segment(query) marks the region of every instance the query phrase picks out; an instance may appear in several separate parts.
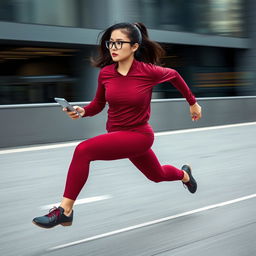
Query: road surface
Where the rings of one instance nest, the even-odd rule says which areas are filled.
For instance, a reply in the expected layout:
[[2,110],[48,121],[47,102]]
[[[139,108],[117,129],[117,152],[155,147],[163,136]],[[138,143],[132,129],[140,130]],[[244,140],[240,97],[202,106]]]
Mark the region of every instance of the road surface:
[[192,165],[194,175],[198,182],[198,193],[190,194],[179,181],[171,182],[154,183],[148,180],[126,159],[114,161],[92,161],[89,179],[79,196],[79,201],[74,210],[74,221],[71,227],[59,226],[49,230],[40,228],[32,224],[33,218],[47,213],[52,204],[57,204],[61,200],[68,168],[76,142],[41,146],[0,150],[1,174],[0,184],[1,204],[0,255],[7,256],[64,256],[68,255],[119,256],[188,256],[251,256],[256,255],[256,171],[255,167],[256,157],[256,123],[239,126],[226,126],[222,127],[156,134],[153,149],[162,164],[170,164],[180,167],[186,162]]

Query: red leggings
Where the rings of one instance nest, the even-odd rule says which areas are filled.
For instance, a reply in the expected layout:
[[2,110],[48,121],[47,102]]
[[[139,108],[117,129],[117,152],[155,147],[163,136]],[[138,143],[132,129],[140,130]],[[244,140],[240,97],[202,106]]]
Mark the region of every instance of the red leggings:
[[154,140],[154,136],[153,133],[144,133],[136,131],[116,131],[94,137],[80,143],[75,149],[72,161],[70,165],[67,177],[65,189],[63,196],[72,200],[76,200],[88,177],[90,162],[96,160],[115,160],[124,158],[128,158],[147,178],[155,182],[179,180],[183,179],[184,172],[170,165],[165,165],[161,166],[157,158],[151,148]]

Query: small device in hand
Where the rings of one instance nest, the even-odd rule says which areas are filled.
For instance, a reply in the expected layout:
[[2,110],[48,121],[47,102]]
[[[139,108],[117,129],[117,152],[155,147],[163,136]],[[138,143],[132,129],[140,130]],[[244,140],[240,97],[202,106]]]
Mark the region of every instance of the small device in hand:
[[81,117],[82,117],[80,113],[66,100],[63,98],[56,98],[55,96],[54,100],[64,108],[67,108],[67,111],[75,112]]

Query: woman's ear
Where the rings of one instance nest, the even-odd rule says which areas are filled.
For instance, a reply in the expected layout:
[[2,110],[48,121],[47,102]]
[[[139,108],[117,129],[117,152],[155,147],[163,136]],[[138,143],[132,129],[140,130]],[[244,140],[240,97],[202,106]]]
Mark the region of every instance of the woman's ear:
[[138,47],[139,49],[139,45],[140,44],[136,43],[132,45],[132,50],[133,52],[137,51]]

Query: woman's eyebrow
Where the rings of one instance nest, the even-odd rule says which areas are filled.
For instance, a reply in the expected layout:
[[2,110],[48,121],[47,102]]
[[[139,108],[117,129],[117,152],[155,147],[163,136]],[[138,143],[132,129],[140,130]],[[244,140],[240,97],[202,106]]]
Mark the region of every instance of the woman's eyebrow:
[[[121,38],[117,38],[116,41],[123,41],[125,39]],[[112,38],[109,39],[112,41],[114,41],[114,39]]]

